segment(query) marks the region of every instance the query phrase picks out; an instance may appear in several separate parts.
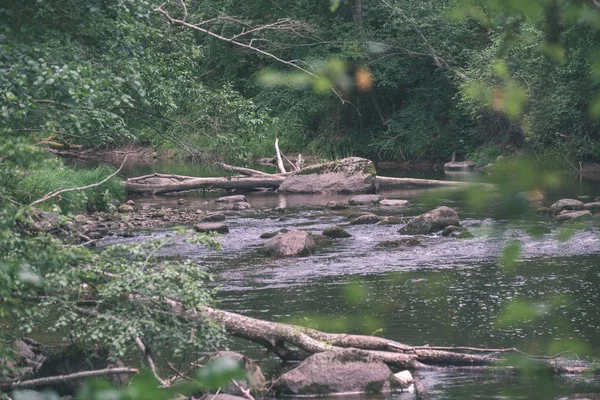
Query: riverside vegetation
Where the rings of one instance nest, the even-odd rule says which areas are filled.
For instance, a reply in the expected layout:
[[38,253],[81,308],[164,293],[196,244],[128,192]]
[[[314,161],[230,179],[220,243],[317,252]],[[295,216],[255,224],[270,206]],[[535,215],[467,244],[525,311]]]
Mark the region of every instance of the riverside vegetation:
[[[286,153],[309,152],[328,159],[349,155],[408,162],[449,160],[454,155],[484,165],[503,154],[509,160],[497,163],[492,175],[495,191],[473,185],[450,196],[476,211],[495,203],[494,217],[511,220],[533,215],[528,199],[518,193],[559,190],[560,180],[540,167],[561,167],[599,160],[600,4],[594,0],[565,1],[465,0],[428,2],[390,1],[306,1],[277,5],[259,2],[178,1],[168,2],[121,0],[82,2],[72,0],[38,1],[5,0],[0,7],[0,270],[0,397],[45,396],[21,390],[40,385],[81,398],[190,398],[234,386],[231,391],[250,399],[258,393],[245,383],[254,367],[237,356],[195,362],[209,350],[226,348],[226,333],[257,341],[284,360],[298,360],[315,353],[315,361],[276,381],[276,393],[298,393],[296,375],[331,362],[350,375],[368,363],[375,383],[341,387],[337,391],[384,391],[407,386],[405,375],[394,376],[389,369],[425,370],[439,363],[529,371],[580,372],[595,366],[586,362],[566,364],[508,349],[444,348],[412,346],[371,336],[338,336],[295,326],[282,326],[215,309],[215,278],[194,261],[159,256],[174,238],[132,246],[87,247],[97,241],[81,229],[88,221],[102,237],[108,230],[130,231],[147,225],[128,219],[126,207],[117,212],[126,190],[111,167],[88,169],[66,165],[58,156],[75,157],[128,146],[147,146],[194,162],[224,160],[240,163],[272,154],[272,143],[278,136]],[[563,201],[555,219],[575,220],[559,228],[558,238],[565,241],[579,229],[595,229],[592,202]],[[536,305],[517,300],[507,306],[503,318],[512,322],[537,316]],[[500,262],[510,274],[523,250],[517,240],[500,249]],[[70,346],[48,351],[31,338],[15,339],[41,333],[61,335]],[[213,235],[195,235],[178,228],[181,239],[202,246],[219,247]],[[165,220],[180,218],[186,225],[194,219],[192,211],[147,211]],[[381,247],[422,248],[419,239],[384,243]],[[85,376],[109,376],[113,380],[80,384]],[[356,221],[380,222],[374,213],[354,216]],[[72,360],[72,369],[47,369],[67,360]],[[62,376],[79,372],[75,386]],[[526,363],[504,355],[525,355]],[[407,223],[403,215],[392,215],[396,222]],[[76,213],[96,213],[77,221]],[[465,231],[454,225],[457,241]],[[441,205],[434,195],[429,210]],[[311,386],[322,394],[324,382]],[[431,220],[427,213],[414,223]],[[347,346],[361,349],[347,355]]]

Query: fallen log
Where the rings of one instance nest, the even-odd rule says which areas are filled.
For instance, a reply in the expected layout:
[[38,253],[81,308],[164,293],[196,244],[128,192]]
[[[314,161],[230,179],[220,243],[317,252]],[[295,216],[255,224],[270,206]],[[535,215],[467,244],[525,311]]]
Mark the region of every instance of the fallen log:
[[492,348],[411,346],[380,337],[361,335],[328,333],[299,326],[261,320],[226,311],[215,309],[211,307],[201,307],[203,317],[217,322],[231,335],[263,346],[285,361],[301,360],[315,353],[336,349],[347,348],[359,349],[365,351],[394,369],[429,370],[437,371],[448,367],[468,371],[518,372],[520,366],[507,365],[502,354],[516,354],[529,361],[527,367],[551,372],[557,374],[577,374],[585,372],[591,372],[588,366],[580,362],[573,362],[562,357],[563,353],[553,356],[536,356],[525,353],[515,348]]
[[[157,173],[153,174],[130,178],[124,183],[128,192],[156,194],[201,189],[222,189],[255,190],[261,188],[277,189],[291,173],[285,173],[271,174],[247,168],[237,167],[222,163],[217,163],[219,167],[229,172],[235,172],[244,176],[236,177],[196,177]],[[437,188],[441,187],[452,188],[470,187],[474,182],[448,181],[410,178],[400,178],[376,176],[377,187],[381,190],[424,188]],[[315,173],[314,179],[319,180],[318,171],[320,165],[313,165],[298,171],[307,171],[301,176],[308,176]]]
[[132,178],[128,179],[125,183],[126,188],[129,192],[136,193],[143,193],[156,194],[183,191],[202,189],[211,189],[215,188],[226,189],[251,190],[261,188],[277,188],[284,180],[285,176],[272,175],[245,177],[229,177],[205,178],[170,175],[152,174],[154,175]]

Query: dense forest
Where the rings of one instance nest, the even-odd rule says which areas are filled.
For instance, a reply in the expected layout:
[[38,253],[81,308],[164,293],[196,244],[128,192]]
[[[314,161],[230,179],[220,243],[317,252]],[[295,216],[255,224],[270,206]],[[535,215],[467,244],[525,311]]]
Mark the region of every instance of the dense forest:
[[[227,226],[218,225],[228,218],[252,226],[240,212],[254,208],[245,197],[216,199],[232,207],[213,215],[213,180],[201,187],[212,203],[208,210],[194,209],[196,198],[161,196],[151,187],[145,193],[160,205],[138,206],[118,175],[122,169],[98,159],[83,167],[72,160],[104,152],[148,148],[155,158],[166,157],[196,166],[224,162],[231,174],[222,178],[223,188],[231,188],[232,176],[281,183],[290,173],[270,174],[246,168],[259,158],[274,157],[274,142],[286,155],[301,153],[337,172],[340,158],[361,157],[370,192],[378,190],[373,162],[388,161],[409,165],[471,160],[480,167],[497,164],[484,185],[413,179],[413,184],[456,186],[466,191],[416,200],[415,210],[406,208],[409,200],[385,199],[399,214],[355,213],[349,206],[380,207],[383,195],[341,204],[337,199],[318,209],[352,221],[343,227],[404,224],[407,238],[382,242],[380,247],[419,250],[443,235],[458,240],[497,236],[516,226],[537,240],[552,232],[561,243],[597,227],[600,199],[591,192],[572,200],[555,198],[563,188],[557,171],[600,163],[600,2],[596,0],[301,0],[291,2],[214,0],[2,0],[0,12],[0,399],[43,399],[64,393],[83,399],[174,399],[212,393],[212,400],[232,381],[243,398],[254,400],[254,390],[237,382],[248,378],[236,362],[197,360],[205,351],[226,348],[228,334],[252,341],[285,361],[296,361],[334,349],[357,348],[367,352],[369,362],[384,364],[384,382],[392,369],[428,370],[449,366],[559,374],[588,372],[589,364],[557,365],[549,353],[567,354],[574,345],[582,355],[598,355],[593,341],[535,342],[526,351],[467,343],[461,346],[413,347],[379,337],[382,328],[370,325],[357,335],[337,335],[292,325],[272,323],[216,309],[219,286],[208,264],[219,256],[205,259],[161,253],[180,241],[208,252],[220,250]],[[546,303],[518,299],[498,307],[498,327],[548,317],[545,306],[570,304],[570,298],[557,296]],[[526,250],[512,230],[507,240],[494,245],[494,262],[504,268],[496,280],[514,278],[517,262]],[[35,338],[48,336],[68,342],[67,354],[40,353]],[[136,238],[142,230],[167,229],[146,241],[94,247],[105,237]],[[277,223],[285,221],[286,200],[259,210]],[[363,285],[352,281],[344,298],[366,300]],[[463,207],[473,225],[461,227],[457,212],[439,200]],[[323,245],[301,230],[311,249],[292,256],[311,254]],[[25,394],[20,389],[49,387],[54,394]],[[284,236],[289,229],[278,226],[261,239]],[[81,377],[110,376],[111,380],[81,384]],[[335,225],[335,240],[352,236]],[[584,250],[594,256],[596,241],[589,239]],[[414,295],[434,298],[434,289]],[[160,183],[175,177],[152,175]],[[526,358],[513,364],[507,354]],[[69,369],[49,369],[65,361]],[[560,320],[559,331],[573,328]],[[441,252],[435,263],[452,256]],[[486,228],[500,220],[507,226]],[[564,249],[565,258],[579,256]],[[251,256],[234,260],[252,263]],[[437,225],[436,218],[451,222]]]
[[327,158],[352,155],[401,161],[447,161],[453,152],[481,163],[525,149],[539,156],[551,154],[575,160],[596,160],[600,155],[598,147],[598,45],[598,7],[593,1],[540,1],[525,5],[515,1],[427,1],[416,3],[397,1],[301,1],[287,4],[193,1],[184,10],[179,2],[166,3],[157,13],[158,2],[116,1],[65,1],[7,1],[2,4],[1,77],[4,137],[25,138],[55,150],[149,144],[158,149],[176,148],[182,156],[197,157],[212,155],[243,160],[271,154],[273,138],[279,136],[285,151],[313,153]]

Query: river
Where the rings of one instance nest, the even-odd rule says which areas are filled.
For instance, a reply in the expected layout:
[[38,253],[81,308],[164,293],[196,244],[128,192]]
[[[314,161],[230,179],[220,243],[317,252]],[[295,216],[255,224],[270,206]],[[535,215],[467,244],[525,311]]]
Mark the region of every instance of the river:
[[[221,238],[223,250],[217,251],[174,238],[171,244],[162,249],[162,256],[193,259],[215,274],[221,287],[218,297],[221,308],[265,320],[299,323],[330,331],[381,335],[411,345],[514,347],[535,354],[553,354],[568,349],[574,349],[578,358],[600,360],[600,239],[598,225],[579,230],[565,240],[565,230],[547,217],[534,218],[535,225],[549,227],[552,232],[534,239],[525,230],[533,221],[528,217],[501,219],[496,211],[502,208],[501,200],[475,212],[463,201],[442,190],[382,192],[386,198],[411,200],[410,209],[367,208],[379,215],[413,216],[432,208],[432,202],[453,207],[474,236],[470,239],[443,238],[438,236],[424,237],[422,246],[386,250],[377,246],[380,242],[400,237],[397,226],[367,225],[349,225],[345,214],[324,209],[324,205],[333,200],[346,200],[351,196],[282,195],[270,192],[247,193],[254,210],[226,220],[231,232]],[[422,374],[431,399],[558,399],[575,393],[600,392],[600,379],[592,377],[505,376],[448,372]],[[297,228],[319,233],[329,225],[342,225],[353,237],[336,241],[312,256],[282,259],[265,258],[257,253],[262,233],[283,228]],[[134,202],[154,207],[187,207],[214,209],[216,193],[187,193],[175,196],[135,197]],[[557,197],[600,196],[599,186],[571,178],[561,189],[548,195],[548,205]],[[150,232],[139,232],[135,238],[106,238],[102,244],[137,242],[172,234],[168,229]],[[521,242],[522,253],[516,264],[507,266],[500,263],[500,256],[507,243]],[[213,172],[170,164],[154,167],[165,173],[182,173],[206,176]],[[265,351],[235,341],[232,346],[262,360]],[[152,168],[138,167],[127,170],[128,176],[151,172]],[[274,212],[275,207],[285,207],[285,213]],[[406,399],[406,395],[391,395],[397,400]],[[439,178],[439,173],[430,173],[427,177]],[[178,198],[186,199],[184,205],[178,205]]]

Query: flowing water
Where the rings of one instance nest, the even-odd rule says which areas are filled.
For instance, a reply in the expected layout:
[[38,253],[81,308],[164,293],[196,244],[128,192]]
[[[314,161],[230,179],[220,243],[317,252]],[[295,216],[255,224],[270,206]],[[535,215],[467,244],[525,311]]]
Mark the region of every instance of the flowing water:
[[[578,356],[592,360],[600,359],[600,228],[593,226],[578,230],[565,241],[563,228],[546,217],[536,219],[535,224],[550,228],[551,233],[534,239],[525,232],[532,220],[491,218],[503,205],[495,202],[480,211],[471,211],[465,203],[440,191],[412,191],[382,192],[386,198],[411,200],[410,209],[366,208],[379,215],[413,216],[432,208],[431,198],[435,198],[436,205],[449,205],[457,210],[463,223],[475,236],[469,240],[434,236],[424,237],[422,246],[393,249],[378,248],[379,242],[400,238],[397,226],[349,225],[345,213],[325,210],[323,206],[332,200],[347,200],[349,196],[282,195],[270,192],[246,194],[254,209],[228,218],[230,233],[222,237],[222,251],[188,243],[168,230],[142,232],[133,238],[107,238],[103,244],[137,242],[157,237],[172,236],[172,243],[161,250],[164,257],[192,258],[216,275],[221,288],[218,296],[221,308],[257,318],[302,324],[330,331],[381,335],[407,344],[447,346],[516,347],[533,354],[555,353],[573,348]],[[511,376],[450,372],[422,374],[431,399],[558,399],[575,393],[600,392],[600,379],[592,377]],[[318,233],[329,225],[341,225],[353,236],[335,241],[311,256],[285,259],[267,258],[258,253],[262,233],[283,228],[296,228]],[[178,207],[177,198],[187,199],[182,207],[213,209],[215,194],[186,193],[175,196],[135,197],[136,203],[156,207]],[[551,199],[585,194],[597,197],[599,187],[574,182],[560,193],[551,193]],[[505,246],[516,240],[522,244],[522,253],[516,265],[503,266],[499,258]],[[236,342],[232,345],[256,358],[265,358],[264,352],[255,346]],[[392,395],[396,400],[405,399],[407,395]],[[285,207],[286,213],[276,212],[277,207]]]

